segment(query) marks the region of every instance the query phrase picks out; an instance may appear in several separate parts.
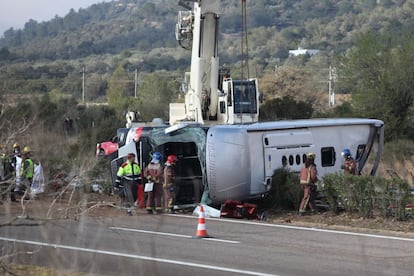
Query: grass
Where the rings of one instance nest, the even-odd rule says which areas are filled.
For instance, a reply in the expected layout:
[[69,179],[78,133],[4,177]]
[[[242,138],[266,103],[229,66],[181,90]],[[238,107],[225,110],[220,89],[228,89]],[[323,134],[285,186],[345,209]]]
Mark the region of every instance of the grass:
[[60,270],[62,269],[57,270],[52,268],[46,267],[19,264],[11,263],[6,263],[8,264],[3,263],[1,269],[0,267],[0,271],[3,275],[7,275],[42,276],[53,276],[57,275],[62,276],[85,276],[89,275],[91,276],[96,274],[89,274],[71,271],[69,270]]

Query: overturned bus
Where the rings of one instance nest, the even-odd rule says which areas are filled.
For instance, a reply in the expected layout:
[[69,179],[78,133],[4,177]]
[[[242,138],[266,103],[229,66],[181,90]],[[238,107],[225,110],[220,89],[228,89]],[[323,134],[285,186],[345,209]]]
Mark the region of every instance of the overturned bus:
[[[327,174],[340,171],[342,163],[341,153],[344,148],[350,149],[357,162],[357,173],[361,174],[363,170],[374,176],[379,164],[383,146],[384,124],[380,119],[317,119],[268,122],[243,125],[221,125],[209,126],[182,123],[173,126],[139,127],[124,130],[123,139],[120,139],[119,157],[111,162],[112,175],[115,180],[117,168],[123,163],[128,152],[134,152],[142,169],[151,161],[151,154],[157,150],[165,156],[173,154],[179,158],[176,168],[176,183],[177,187],[176,200],[177,205],[195,204],[201,202],[205,204],[221,204],[227,199],[242,201],[263,196],[271,189],[273,172],[283,166],[291,171],[298,172],[306,160],[307,153],[312,152],[316,154],[315,160],[320,178]],[[367,160],[375,147],[376,153],[373,164],[368,169]]]

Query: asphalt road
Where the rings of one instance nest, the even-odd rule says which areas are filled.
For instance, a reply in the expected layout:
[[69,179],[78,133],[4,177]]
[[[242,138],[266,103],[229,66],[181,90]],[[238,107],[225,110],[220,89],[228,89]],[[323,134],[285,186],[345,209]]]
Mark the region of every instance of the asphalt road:
[[[414,275],[414,239],[307,228],[284,225],[277,225],[245,220],[206,219],[206,230],[212,238],[202,239],[195,238],[198,221],[197,216],[169,215],[154,215],[138,214],[131,217],[123,215],[112,218],[97,218],[85,217],[80,221],[51,221],[42,225],[32,225],[35,221],[19,221],[20,225],[0,227],[0,248],[2,255],[11,254],[9,260],[18,263],[46,266],[78,272],[91,273],[101,275],[305,275]],[[0,223],[6,219],[0,216]]]

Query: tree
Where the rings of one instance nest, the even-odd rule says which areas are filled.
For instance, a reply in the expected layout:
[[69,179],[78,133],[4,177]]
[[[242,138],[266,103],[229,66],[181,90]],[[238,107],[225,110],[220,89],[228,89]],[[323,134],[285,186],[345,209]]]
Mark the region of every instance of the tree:
[[266,100],[277,98],[289,97],[298,102],[303,102],[312,104],[316,104],[320,93],[312,84],[312,80],[310,74],[303,67],[291,66],[285,66],[277,69],[274,74],[266,74],[261,80],[261,89],[264,93]]
[[130,100],[128,96],[127,83],[125,80],[126,76],[126,71],[121,64],[114,72],[111,77],[108,83],[107,98],[109,105],[117,110],[126,111],[128,107]]
[[9,51],[7,47],[4,47],[0,49],[0,62],[3,61],[8,61],[11,57],[10,51]]
[[272,121],[276,120],[297,119],[307,119],[311,118],[313,110],[312,104],[306,102],[293,100],[295,99],[290,96],[285,96],[282,98],[273,99],[268,101],[260,107],[260,121]]
[[382,119],[387,126],[386,139],[390,140],[396,138],[401,137],[407,134],[409,127],[409,120],[410,110],[413,106],[414,86],[414,38],[408,35],[397,37],[391,34],[385,34],[379,35],[375,33],[368,32],[360,37],[355,48],[341,58],[341,69],[349,84],[354,84],[350,87],[352,90],[352,98],[356,114],[360,116]]
[[139,87],[138,94],[138,99],[130,102],[129,108],[135,111],[139,111],[144,121],[149,121],[155,118],[161,118],[167,121],[169,114],[169,103],[176,101],[175,100],[175,93],[178,89],[179,83],[175,82],[173,76],[168,76],[157,74],[150,74],[145,76],[143,84]]

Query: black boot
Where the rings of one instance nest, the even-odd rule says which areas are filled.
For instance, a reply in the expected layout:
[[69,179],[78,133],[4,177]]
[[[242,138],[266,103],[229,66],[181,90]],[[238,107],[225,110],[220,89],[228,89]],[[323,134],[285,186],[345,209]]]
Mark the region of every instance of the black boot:
[[11,191],[10,196],[10,198],[12,202],[16,202],[16,199],[14,191]]

